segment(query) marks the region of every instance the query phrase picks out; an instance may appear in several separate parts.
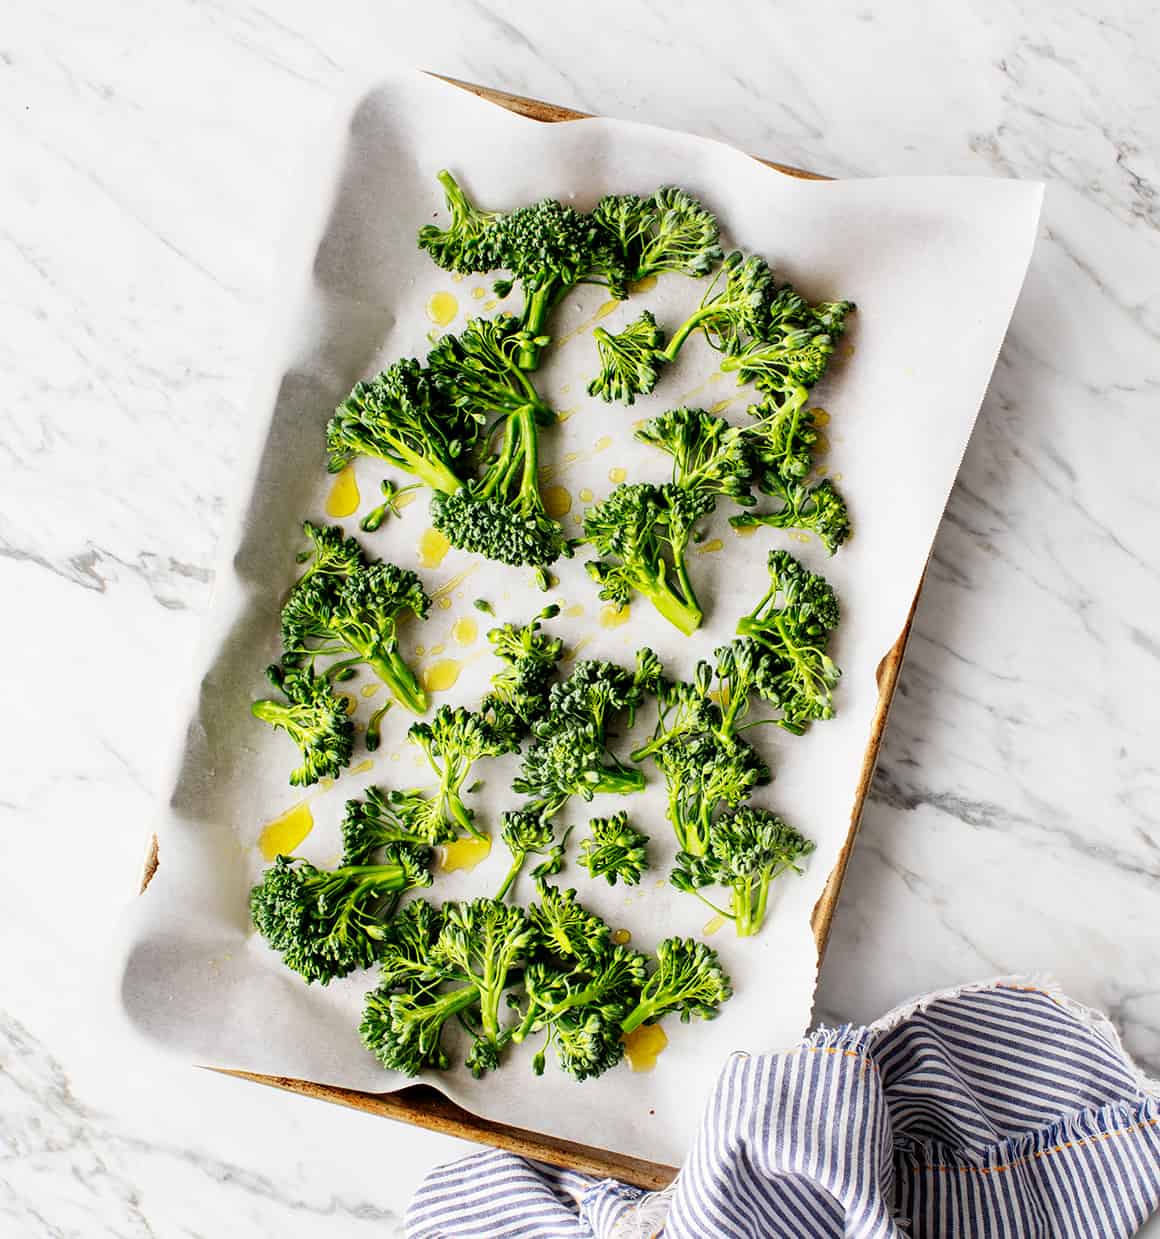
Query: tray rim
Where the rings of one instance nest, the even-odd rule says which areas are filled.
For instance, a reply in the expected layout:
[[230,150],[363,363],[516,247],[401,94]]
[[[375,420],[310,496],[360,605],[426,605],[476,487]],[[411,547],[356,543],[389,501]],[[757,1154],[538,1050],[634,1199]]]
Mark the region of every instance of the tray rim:
[[[672,1182],[679,1170],[675,1167],[487,1119],[459,1106],[430,1084],[410,1085],[390,1093],[372,1093],[297,1079],[200,1064],[202,1069],[385,1117],[600,1178],[613,1178],[649,1190],[660,1190]],[[869,793],[925,577],[924,571],[899,637],[882,658],[875,672],[879,695],[857,785],[848,833],[810,917],[821,969],[838,902]],[[560,123],[593,117],[590,113],[425,70],[429,75],[519,115],[544,123]],[[159,840],[155,833],[149,839],[137,890],[144,893],[160,864]],[[775,171],[799,179],[826,181],[832,177],[761,157],[750,156]]]

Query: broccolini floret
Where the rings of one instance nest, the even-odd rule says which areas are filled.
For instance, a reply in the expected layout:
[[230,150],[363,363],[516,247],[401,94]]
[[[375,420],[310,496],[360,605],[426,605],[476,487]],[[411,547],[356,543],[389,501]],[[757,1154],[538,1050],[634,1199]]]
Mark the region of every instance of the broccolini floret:
[[400,652],[398,629],[400,618],[408,611],[423,619],[430,602],[416,573],[385,562],[363,563],[352,564],[344,573],[309,570],[291,591],[281,613],[281,631],[285,663],[294,667],[312,667],[318,657],[344,656],[327,671],[328,676],[362,663],[372,668],[402,705],[419,714],[427,708],[426,694]]
[[719,226],[714,216],[697,200],[681,188],[666,186],[643,198],[636,195],[607,195],[599,201],[593,212],[593,218],[601,229],[614,239],[615,248],[621,257],[628,281],[635,282],[666,273],[675,273],[697,278],[708,274],[723,256],[719,243]]
[[344,865],[361,865],[369,863],[377,852],[394,844],[400,843],[422,847],[442,840],[426,831],[416,830],[390,794],[385,794],[373,785],[364,790],[365,801],[353,798],[346,802],[341,828]]
[[649,838],[630,826],[627,812],[622,810],[609,817],[591,819],[589,823],[590,837],[582,842],[578,861],[594,879],[603,876],[610,886],[622,881],[627,885],[637,885],[648,864],[646,846]]
[[501,838],[512,856],[512,864],[496,895],[496,899],[504,899],[520,874],[529,856],[533,854],[549,854],[555,841],[553,829],[549,821],[535,813],[524,810],[511,810],[503,813],[501,820]]
[[542,428],[555,423],[555,416],[517,364],[522,339],[517,321],[503,314],[492,320],[472,319],[460,336],[444,335],[428,358],[433,375],[449,401],[467,414],[478,415],[489,424],[484,436],[487,446],[496,445],[495,453],[488,459],[481,477],[451,494],[436,493],[431,504],[434,525],[455,547],[515,566],[545,567],[570,550],[562,527],[547,514],[539,487],[539,435]]
[[501,218],[502,213],[483,211],[470,201],[449,171],[441,170],[436,176],[444,191],[446,205],[452,220],[445,230],[433,225],[425,225],[419,230],[418,243],[441,268],[462,274],[485,273],[498,266],[491,227]]
[[283,962],[308,982],[318,981],[322,984],[374,963],[381,950],[385,924],[404,891],[432,883],[425,851],[398,844],[387,847],[379,864],[346,865],[334,870],[323,870],[302,859],[279,856],[251,893],[250,906],[254,926],[274,949],[282,954]]
[[550,685],[564,649],[563,641],[539,630],[542,615],[523,625],[507,623],[490,630],[487,635],[493,651],[503,666],[492,676],[490,690],[482,703],[481,712],[491,720],[495,729],[510,734],[514,740],[522,739],[545,712]]
[[776,549],[768,554],[769,588],[750,613],[738,621],[737,632],[751,638],[765,649],[767,669],[763,694],[781,709],[780,726],[794,734],[802,734],[812,721],[833,717],[832,691],[842,673],[827,653],[828,638],[839,623],[840,609],[833,590],[821,575],[810,572],[788,552]]
[[474,822],[474,812],[463,802],[463,788],[475,763],[483,757],[495,757],[511,751],[512,743],[509,737],[495,731],[483,717],[464,708],[445,706],[440,707],[429,722],[416,722],[409,730],[407,738],[421,749],[438,781],[437,791],[429,795],[419,792],[408,793],[406,801],[396,801],[418,830],[420,823],[426,824],[431,831],[428,837],[441,839],[454,838],[462,831],[477,837],[485,837]]
[[829,554],[834,554],[850,535],[850,523],[845,501],[829,479],[825,479],[812,486],[797,482],[786,484],[776,483],[766,491],[782,499],[782,507],[770,512],[747,512],[730,517],[730,524],[736,528],[766,527],[798,530],[816,535]]
[[328,676],[315,676],[310,670],[286,670],[276,664],[266,670],[271,683],[286,696],[286,703],[267,699],[254,702],[250,708],[255,717],[286,733],[300,749],[303,763],[291,772],[289,783],[295,786],[309,786],[324,778],[336,778],[349,763],[353,752],[353,724],[348,714],[346,698],[337,695]]
[[448,402],[425,370],[413,358],[398,361],[371,380],[357,384],[332,417],[327,428],[328,468],[336,473],[357,456],[376,457],[412,475],[436,491],[449,494],[461,488],[461,476],[471,469],[471,456],[485,421],[481,411]]
[[[367,995],[360,1031],[365,1045],[386,1066],[413,1076],[425,1066],[445,1067],[448,1060],[440,1040],[443,1027],[454,1016],[472,1033],[472,1046],[465,1063],[477,1077],[499,1065],[499,1054],[513,1032],[501,1020],[504,995],[517,982],[535,936],[524,910],[498,900],[478,899],[467,902],[445,904],[439,916],[430,920],[429,927],[435,934],[427,953],[428,969],[415,974],[409,970],[401,977],[397,959],[379,987]],[[440,991],[441,984],[452,985],[452,990]]]
[[678,1013],[682,1022],[688,1022],[694,1015],[706,1019],[716,1018],[721,1005],[732,995],[730,982],[715,952],[703,943],[693,939],[670,938],[660,942],[656,954],[657,966],[642,988],[637,1004],[620,1023],[625,1035],[645,1023],[652,1023],[672,1012]]
[[359,522],[359,528],[365,532],[376,532],[390,515],[399,516],[404,505],[403,500],[404,496],[420,488],[420,483],[399,487],[389,479],[383,479],[380,484],[380,491],[383,497],[383,501],[365,515]]
[[802,872],[798,862],[814,850],[814,844],[773,814],[761,808],[746,805],[722,813],[714,824],[708,854],[699,857],[681,853],[669,880],[679,889],[700,894],[701,887],[716,884],[730,888],[729,909],[722,909],[706,898],[705,903],[734,922],[738,936],[751,936],[759,931],[765,919],[770,884],[787,871]]
[[648,421],[637,432],[637,438],[668,453],[673,459],[673,481],[665,484],[622,484],[584,514],[585,539],[603,557],[585,566],[601,587],[600,597],[627,606],[635,592],[645,595],[664,617],[689,636],[699,625],[704,615],[688,570],[689,545],[699,539],[698,523],[714,511],[719,496],[727,496],[741,504],[753,502],[748,487],[752,468],[743,432],[704,410],[680,408]]

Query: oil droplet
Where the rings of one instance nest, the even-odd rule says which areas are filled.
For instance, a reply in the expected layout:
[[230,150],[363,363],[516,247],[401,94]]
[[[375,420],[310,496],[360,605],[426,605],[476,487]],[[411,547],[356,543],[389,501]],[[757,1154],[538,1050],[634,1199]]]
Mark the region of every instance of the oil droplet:
[[573,463],[580,459],[580,453],[574,452],[565,453],[564,460],[568,463]]
[[628,622],[631,614],[631,606],[619,606],[610,603],[601,608],[599,620],[602,627],[610,629],[619,627]]
[[380,682],[373,682],[363,686],[360,691],[363,698],[372,698],[380,691],[383,686]]
[[719,370],[709,376],[708,383],[716,383],[721,381],[724,377],[723,373]]
[[832,476],[834,481],[841,481],[843,478],[843,474],[840,472],[835,472]]
[[359,507],[360,495],[353,466],[348,464],[337,474],[326,501],[325,508],[327,515],[334,518],[345,518],[355,513]]
[[573,521],[577,526],[582,525],[584,519],[582,515],[578,513],[573,515]]
[[568,514],[572,506],[572,497],[570,492],[564,487],[560,485],[552,485],[545,488],[542,494],[544,504],[549,516],[558,519]]
[[817,427],[824,427],[829,424],[831,420],[831,416],[825,409],[819,408],[815,408],[811,409],[813,421]]
[[815,455],[826,455],[830,450],[830,443],[828,438],[823,432],[819,430],[813,448]]
[[440,566],[450,548],[450,544],[447,538],[440,532],[430,527],[421,536],[418,547],[420,567],[433,568]]
[[721,914],[717,914],[706,923],[702,929],[702,933],[707,936],[715,935],[725,924],[727,918]]
[[414,655],[421,657],[426,654],[426,647],[422,644],[414,646]]
[[408,490],[397,494],[394,500],[394,506],[398,509],[402,509],[408,506],[414,502],[416,498],[416,492],[413,490]]
[[584,607],[579,604],[573,604],[565,609],[563,613],[566,617],[577,618],[584,615]]
[[499,303],[498,299],[493,297],[484,303],[483,308],[488,311],[495,309]]
[[298,846],[312,832],[314,821],[308,802],[302,801],[265,825],[259,837],[258,846],[264,858],[272,862],[278,854],[291,855]]
[[392,762],[396,762],[400,760],[400,753],[396,751],[390,754],[390,759]]
[[441,872],[470,871],[487,858],[491,849],[491,840],[487,838],[478,839],[469,837],[443,845],[439,848],[438,867]]
[[699,554],[711,554],[719,552],[723,550],[724,544],[720,538],[714,538],[696,547]]
[[575,411],[574,409],[563,409],[557,411],[556,420],[559,425],[569,420],[574,415]]
[[594,445],[594,452],[601,452],[608,449],[612,445],[613,441],[612,437],[606,435],[599,438]]
[[631,941],[632,934],[628,929],[620,928],[613,931],[610,937],[613,944],[618,945],[625,945]]
[[792,539],[800,543],[808,543],[812,540],[810,534],[802,532],[797,532],[790,535]]
[[432,295],[427,304],[426,311],[428,318],[438,326],[445,326],[451,323],[458,311],[458,304],[454,296],[449,293],[440,291]]
[[583,488],[578,492],[578,496],[582,502],[591,502],[594,497],[592,490],[588,488]]
[[476,640],[478,633],[478,626],[475,620],[467,616],[457,619],[452,628],[452,638],[461,646],[469,646]]
[[652,1071],[655,1067],[657,1058],[668,1044],[668,1038],[663,1028],[658,1024],[641,1026],[623,1037],[626,1056],[631,1070],[635,1073],[644,1073]]
[[334,786],[335,782],[334,778],[323,777],[319,781],[319,785],[322,789],[326,790]]
[[454,272],[451,276],[452,281],[457,283],[461,282],[465,278],[464,273],[458,272]]
[[615,299],[610,299],[601,305],[594,315],[594,321],[598,321],[607,317],[617,309],[621,302]]
[[657,277],[654,275],[648,275],[638,280],[631,282],[629,286],[630,292],[634,294],[646,292],[655,287],[657,283]]
[[425,690],[433,693],[442,692],[451,688],[458,680],[462,667],[461,661],[454,659],[442,659],[421,670],[420,677],[421,682]]
[[733,402],[734,397],[728,397],[714,403],[708,411],[713,414],[719,414],[730,406]]
[[474,299],[479,300],[483,299],[486,295],[487,290],[482,286],[477,286],[471,290],[471,295]]
[[627,473],[625,469],[620,467],[614,467],[609,470],[608,474],[609,480],[615,484],[623,483],[626,479]]
[[815,471],[818,477],[826,476],[825,475],[827,472],[827,466],[823,464],[818,466]]
[[757,531],[758,525],[747,525],[749,526],[733,527],[733,532],[740,537],[752,537]]
[[447,646],[443,643],[439,643],[432,646],[429,652],[433,655],[438,655],[444,653]]
[[368,758],[356,766],[350,768],[349,773],[354,774],[364,773],[372,769],[374,765],[374,759]]

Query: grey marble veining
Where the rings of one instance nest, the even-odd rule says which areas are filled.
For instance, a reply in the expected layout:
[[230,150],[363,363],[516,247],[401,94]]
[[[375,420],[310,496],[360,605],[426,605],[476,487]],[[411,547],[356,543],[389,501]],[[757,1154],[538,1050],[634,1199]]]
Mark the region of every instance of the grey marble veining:
[[[1107,1009],[1140,1062],[1160,1075],[1160,757],[1160,556],[1157,552],[1160,362],[1160,209],[1154,57],[1160,21],[1148,4],[1053,7],[1016,3],[797,10],[752,1],[723,6],[594,3],[532,11],[482,0],[453,1],[437,12],[399,3],[102,5],[99,15],[61,0],[18,0],[0,36],[0,383],[0,584],[7,663],[0,852],[6,872],[30,875],[8,887],[0,917],[0,1233],[33,1236],[390,1235],[422,1170],[465,1146],[177,1067],[140,1064],[125,1044],[100,981],[107,926],[129,897],[166,743],[166,714],[210,588],[210,567],[267,317],[263,302],[306,142],[338,94],[391,57],[562,103],[723,137],[748,150],[834,174],[1000,174],[1048,181],[1044,226],[1029,278],[936,545],[882,759],[819,985],[821,1018],[867,1020],[914,992],[999,972],[1051,970],[1075,996]],[[33,876],[53,856],[52,899]]]

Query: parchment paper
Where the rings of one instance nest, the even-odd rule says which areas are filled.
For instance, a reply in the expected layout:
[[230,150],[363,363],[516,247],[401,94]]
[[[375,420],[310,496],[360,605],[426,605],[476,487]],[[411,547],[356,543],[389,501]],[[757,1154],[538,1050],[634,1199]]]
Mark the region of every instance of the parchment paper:
[[[451,293],[459,309],[450,331],[491,303],[485,277],[453,281],[415,247],[417,226],[443,213],[435,171],[451,167],[482,205],[507,209],[549,194],[589,209],[601,194],[682,184],[718,212],[730,244],[762,253],[810,299],[853,298],[860,308],[814,404],[831,413],[824,464],[847,498],[856,534],[835,558],[782,532],[734,535],[724,503],[691,567],[708,619],[693,639],[685,639],[638,600],[627,623],[608,628],[581,556],[557,566],[561,584],[547,597],[533,588],[530,574],[450,552],[438,567],[419,569],[429,591],[446,590],[428,623],[408,629],[404,647],[416,666],[457,658],[461,675],[434,703],[477,703],[495,666],[473,598],[489,598],[500,618],[527,619],[550,599],[566,607],[554,627],[581,656],[631,661],[635,647],[649,643],[677,675],[732,635],[736,620],[765,590],[767,549],[782,544],[835,584],[845,615],[832,650],[843,671],[835,718],[798,740],[770,727],[755,733],[777,776],[757,797],[817,841],[806,876],[781,882],[761,936],[738,942],[729,926],[712,936],[737,990],[717,1022],[665,1023],[670,1043],[649,1074],[622,1067],[579,1086],[552,1066],[541,1080],[531,1076],[529,1047],[517,1047],[502,1070],[476,1083],[462,1068],[432,1081],[477,1114],[656,1160],[681,1160],[710,1085],[731,1050],[761,1051],[791,1044],[808,1027],[817,966],[809,916],[845,838],[877,694],[874,669],[900,633],[1031,256],[1042,187],[1003,180],[916,178],[820,183],[789,179],[716,142],[615,120],[538,124],[421,74],[404,74],[359,95],[315,161],[285,267],[267,383],[250,410],[256,440],[240,467],[238,513],[228,529],[190,702],[182,711],[171,795],[158,824],[161,867],[127,923],[120,994],[130,1023],[149,1040],[190,1060],[380,1092],[404,1085],[361,1048],[356,1030],[370,971],[321,989],[287,971],[248,926],[247,892],[265,864],[256,846],[264,824],[306,797],[315,826],[297,852],[323,865],[338,861],[343,802],[369,783],[398,787],[429,782],[403,735],[412,717],[392,710],[373,768],[302,796],[285,782],[297,755],[290,741],[250,718],[249,702],[267,692],[262,668],[278,656],[277,609],[294,576],[302,516],[322,520],[333,480],[325,471],[323,428],[352,383],[402,355],[424,356],[435,328],[425,312],[433,293]],[[597,367],[590,329],[606,298],[594,287],[569,296],[550,325],[558,341],[535,381],[568,420],[544,436],[544,462],[573,505],[563,519],[574,530],[582,491],[603,497],[622,468],[631,479],[664,479],[668,457],[632,441],[633,422],[679,404],[719,406],[738,421],[753,394],[714,374],[719,359],[695,338],[652,395],[629,408],[588,399],[583,387]],[[653,869],[635,890],[595,883],[573,862],[560,878],[646,951],[666,934],[701,934],[711,913],[663,883],[675,848],[654,770],[648,791],[630,801],[573,805],[568,821],[625,805],[652,840]],[[672,329],[700,299],[705,283],[669,276],[602,320],[613,331],[647,308]],[[370,554],[419,568],[418,543],[428,524],[425,495],[364,540]],[[509,860],[501,844],[474,872],[438,876],[434,899],[494,891]],[[511,802],[512,762],[482,765],[486,786],[472,801],[486,824]],[[381,466],[367,459],[356,465],[362,514],[377,502]],[[451,630],[461,616],[477,621],[477,641],[461,647]],[[353,683],[362,723],[383,695],[365,701]]]

